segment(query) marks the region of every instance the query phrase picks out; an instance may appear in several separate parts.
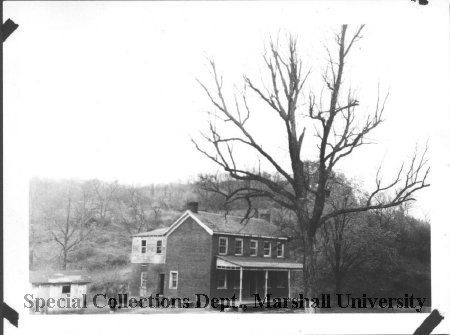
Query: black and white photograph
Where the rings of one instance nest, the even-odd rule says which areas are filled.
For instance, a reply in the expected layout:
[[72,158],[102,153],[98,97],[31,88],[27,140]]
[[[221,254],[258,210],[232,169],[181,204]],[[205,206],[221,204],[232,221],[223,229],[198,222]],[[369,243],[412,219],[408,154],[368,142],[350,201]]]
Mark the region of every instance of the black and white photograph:
[[57,1],[3,2],[3,21],[12,20],[17,28],[3,42],[4,262],[4,301],[20,315],[17,329],[4,320],[7,334],[39,330],[46,333],[137,332],[141,331],[199,333],[199,327],[218,333],[241,332],[412,334],[433,311],[443,321],[433,330],[438,333],[449,331],[450,293],[448,214],[450,177],[449,56],[449,2],[431,0],[427,5],[413,1],[295,1]]

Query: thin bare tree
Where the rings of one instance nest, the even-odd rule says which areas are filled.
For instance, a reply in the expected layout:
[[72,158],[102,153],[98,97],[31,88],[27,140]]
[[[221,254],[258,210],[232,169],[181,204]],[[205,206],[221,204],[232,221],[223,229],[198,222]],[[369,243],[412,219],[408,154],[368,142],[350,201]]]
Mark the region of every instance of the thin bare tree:
[[98,221],[103,225],[106,225],[110,223],[110,218],[112,210],[112,205],[114,201],[116,195],[119,188],[117,181],[111,183],[105,182],[98,180],[93,180],[89,182],[89,186],[92,190],[94,194],[95,201],[96,207],[96,213]]
[[66,205],[61,208],[51,208],[48,217],[48,229],[53,239],[60,246],[60,255],[61,269],[66,270],[69,260],[70,251],[72,251],[84,241],[88,239],[97,225],[97,220],[94,215],[94,210],[89,205],[89,200],[86,192],[82,191],[81,198],[77,198],[72,189],[70,189],[64,202]]
[[[348,26],[344,24],[335,36],[336,54],[327,48],[328,64],[322,75],[324,90],[318,96],[312,92],[306,92],[310,71],[306,71],[298,54],[296,38],[288,38],[287,53],[276,42],[271,42],[263,58],[268,75],[269,87],[259,86],[250,78],[244,77],[245,88],[241,94],[229,99],[224,88],[223,78],[218,72],[214,60],[209,61],[213,82],[211,87],[199,81],[212,106],[208,131],[202,134],[206,144],[196,140],[192,140],[198,151],[215,163],[236,180],[248,182],[248,186],[235,192],[232,197],[254,198],[259,197],[266,198],[295,213],[299,235],[303,239],[304,259],[304,281],[306,293],[310,295],[314,291],[316,255],[316,235],[319,228],[327,222],[340,215],[396,206],[413,200],[417,191],[428,186],[427,179],[429,170],[426,158],[426,149],[420,155],[417,151],[411,161],[402,165],[391,181],[383,182],[379,172],[376,176],[375,188],[362,200],[349,207],[334,210],[326,206],[326,200],[330,193],[329,181],[333,177],[336,164],[349,156],[358,148],[368,143],[368,134],[382,123],[386,98],[380,99],[379,93],[374,112],[360,123],[356,117],[356,108],[360,105],[351,90],[344,90],[343,83],[345,65],[350,52],[361,37],[364,26],[359,26],[349,37]],[[255,116],[248,91],[275,113],[285,130],[289,162],[285,164],[274,156],[256,137],[250,129],[249,120]],[[301,153],[307,128],[301,121],[308,117],[314,126],[317,143],[317,163],[310,165]],[[252,169],[247,168],[248,159],[234,153],[237,147],[247,148],[277,172],[270,174],[263,172],[260,165]]]

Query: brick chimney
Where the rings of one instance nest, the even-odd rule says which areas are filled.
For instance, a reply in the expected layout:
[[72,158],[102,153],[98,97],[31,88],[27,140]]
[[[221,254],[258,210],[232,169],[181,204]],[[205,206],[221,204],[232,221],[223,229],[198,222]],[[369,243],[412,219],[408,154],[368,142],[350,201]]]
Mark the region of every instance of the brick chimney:
[[190,201],[192,202],[187,202],[187,210],[189,210],[194,213],[198,213],[198,207],[199,203],[198,202]]

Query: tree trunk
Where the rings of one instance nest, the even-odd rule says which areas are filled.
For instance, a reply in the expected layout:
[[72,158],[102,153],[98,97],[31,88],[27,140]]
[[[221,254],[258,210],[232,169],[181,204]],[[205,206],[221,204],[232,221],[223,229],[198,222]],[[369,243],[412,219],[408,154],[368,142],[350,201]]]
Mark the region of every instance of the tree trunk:
[[[316,275],[316,268],[315,245],[315,237],[308,234],[304,240],[304,261],[303,268],[304,290],[304,295],[309,299],[315,297],[316,291],[316,281],[315,283]],[[309,308],[305,307],[305,313],[313,313],[315,312],[314,308]]]
[[63,254],[63,259],[62,270],[66,270],[67,264],[67,249],[64,249]]
[[303,276],[304,280],[305,292],[306,297],[314,297],[316,287],[315,282],[316,272],[315,274],[316,267],[315,246],[315,240],[314,236],[307,235],[305,239],[304,259],[303,270]]
[[342,281],[343,277],[342,274],[339,270],[334,272],[335,282],[335,293],[342,293]]

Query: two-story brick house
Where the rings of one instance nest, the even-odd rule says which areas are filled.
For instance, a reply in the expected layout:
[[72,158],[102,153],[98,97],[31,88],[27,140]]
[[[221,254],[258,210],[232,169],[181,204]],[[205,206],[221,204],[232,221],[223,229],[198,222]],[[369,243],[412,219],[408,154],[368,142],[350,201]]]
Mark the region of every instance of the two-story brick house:
[[190,203],[187,210],[171,226],[142,233],[133,236],[131,261],[133,266],[133,279],[131,285],[134,289],[134,293],[142,296],[158,294],[168,297],[188,297],[192,299],[198,294],[205,294],[211,297],[230,297],[234,295],[241,301],[254,300],[253,294],[257,293],[262,297],[270,293],[274,297],[289,297],[301,291],[302,264],[292,259],[289,254],[289,237],[282,234],[277,226],[263,219],[252,218],[243,224],[241,217],[197,211],[198,203]]

